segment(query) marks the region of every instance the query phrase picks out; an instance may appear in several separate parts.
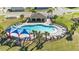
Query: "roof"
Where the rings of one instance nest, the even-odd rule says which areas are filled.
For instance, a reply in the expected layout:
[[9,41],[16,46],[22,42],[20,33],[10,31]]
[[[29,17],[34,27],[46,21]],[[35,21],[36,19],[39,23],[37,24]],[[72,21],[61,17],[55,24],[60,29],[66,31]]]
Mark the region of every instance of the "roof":
[[22,7],[11,7],[10,10],[13,11],[24,11],[24,8]]
[[32,18],[46,18],[46,16],[42,15],[44,14],[38,13],[34,13],[29,17]]

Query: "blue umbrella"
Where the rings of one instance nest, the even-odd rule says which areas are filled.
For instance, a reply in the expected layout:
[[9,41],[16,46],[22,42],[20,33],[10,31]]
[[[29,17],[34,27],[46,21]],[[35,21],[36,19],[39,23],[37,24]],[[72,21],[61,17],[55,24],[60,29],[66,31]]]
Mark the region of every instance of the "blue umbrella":
[[6,29],[6,32],[11,32],[11,28],[7,28],[9,29]]
[[18,37],[20,37],[20,34],[18,30],[17,29],[15,30],[12,32],[11,31],[11,36]]
[[9,37],[11,34],[11,28],[7,28],[9,29],[6,29],[6,31]]
[[11,38],[11,32],[15,30],[15,28],[11,28],[11,27],[7,29],[6,28],[6,32],[9,38]]
[[9,27],[11,28],[6,29],[7,34],[10,36],[11,32],[15,30],[16,29]]
[[25,30],[27,29],[23,29],[23,31],[19,34],[30,34]]
[[29,33],[25,30],[27,29],[23,29],[23,30],[20,34],[21,39],[22,38],[29,37]]
[[19,32],[16,28],[16,30],[11,33],[14,33],[19,34]]
[[9,27],[11,28],[6,29],[6,32],[10,33],[15,30],[17,29],[13,28]]

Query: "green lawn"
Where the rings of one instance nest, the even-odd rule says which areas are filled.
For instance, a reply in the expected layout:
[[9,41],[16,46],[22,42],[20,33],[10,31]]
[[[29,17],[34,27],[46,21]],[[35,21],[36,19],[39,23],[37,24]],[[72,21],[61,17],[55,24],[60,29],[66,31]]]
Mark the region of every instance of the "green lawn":
[[0,51],[7,51],[10,47],[5,45],[4,46],[0,46]]
[[5,29],[9,26],[19,21],[16,19],[14,19],[10,20],[12,19],[8,19],[0,23],[0,25],[2,25],[4,29]]
[[8,51],[19,51],[21,47],[17,46],[11,48],[9,48]]
[[71,14],[65,14],[67,15],[60,16],[56,19],[56,23],[60,24],[64,25],[63,24],[70,30],[71,29],[71,25],[73,25],[73,23],[71,19],[72,18]]
[[10,48],[9,46],[3,45],[5,46],[0,46],[0,51],[20,51],[18,50],[22,47],[17,46]]
[[62,15],[64,16],[59,16],[56,20],[55,19],[56,23],[64,25],[68,28],[69,31],[71,29],[71,25],[73,25],[73,21],[70,19],[73,18],[79,17],[79,13],[68,13],[66,14]]

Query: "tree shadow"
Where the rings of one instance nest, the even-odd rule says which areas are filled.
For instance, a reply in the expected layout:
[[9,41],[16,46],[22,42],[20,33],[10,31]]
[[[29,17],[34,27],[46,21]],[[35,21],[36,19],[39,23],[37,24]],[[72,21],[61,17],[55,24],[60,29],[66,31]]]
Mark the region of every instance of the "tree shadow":
[[[22,46],[22,45],[20,51],[28,51],[29,46],[33,44],[34,41],[32,43],[28,45],[27,44]],[[27,46],[26,46],[27,45]]]
[[24,47],[26,46],[23,46],[18,50],[23,51],[28,51],[28,47],[30,46]]
[[36,50],[42,49],[44,44],[44,43],[48,42],[46,40],[41,43],[36,44],[36,46],[35,46],[31,49],[29,50],[31,51],[35,49],[36,47]]
[[66,38],[67,41],[72,41],[73,40],[71,36],[67,37]]
[[68,41],[72,41],[73,40],[72,36],[74,33],[75,32],[72,33],[68,32],[67,35],[66,40]]

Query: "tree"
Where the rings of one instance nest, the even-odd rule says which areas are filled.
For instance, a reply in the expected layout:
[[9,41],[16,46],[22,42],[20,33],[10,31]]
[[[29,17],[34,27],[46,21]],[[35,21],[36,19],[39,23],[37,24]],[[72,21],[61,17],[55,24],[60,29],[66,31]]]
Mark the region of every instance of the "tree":
[[68,41],[72,41],[73,40],[72,35],[73,34],[69,32],[69,33],[66,38]]
[[40,31],[37,33],[36,44],[37,49],[43,48],[42,47],[42,45],[41,44],[43,40],[43,36],[41,32]]
[[37,32],[38,31],[32,30],[32,35],[33,33],[34,38],[36,38]]
[[22,15],[24,14],[20,15],[19,21],[22,22],[24,21],[24,15]]
[[19,18],[24,19],[24,15],[23,14],[19,16],[21,17]]
[[45,34],[45,40],[47,41],[48,40],[47,37],[49,34],[48,32],[43,33]]
[[30,9],[29,11],[33,13],[34,13],[38,12],[34,9]]
[[78,7],[65,7],[71,9],[77,8]]
[[53,14],[53,11],[56,9],[52,8],[49,8],[47,12],[49,17],[50,15],[52,18]]
[[15,44],[17,41],[15,38],[13,38],[11,43],[10,45],[11,49]]

